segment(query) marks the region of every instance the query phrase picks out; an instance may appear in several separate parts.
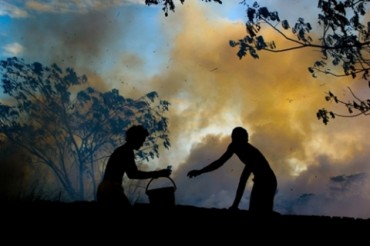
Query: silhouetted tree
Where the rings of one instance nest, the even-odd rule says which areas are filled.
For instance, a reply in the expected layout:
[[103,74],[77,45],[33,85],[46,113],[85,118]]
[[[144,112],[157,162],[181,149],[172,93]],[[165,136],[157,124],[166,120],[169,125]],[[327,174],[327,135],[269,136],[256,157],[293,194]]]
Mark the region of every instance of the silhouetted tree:
[[5,136],[7,140],[26,150],[31,156],[30,164],[43,165],[50,169],[66,192],[68,199],[79,200],[91,199],[96,192],[96,183],[100,181],[106,159],[110,155],[112,150],[124,141],[124,131],[133,124],[141,124],[147,128],[151,134],[147,139],[146,146],[137,156],[141,159],[148,159],[158,157],[160,144],[167,148],[171,145],[168,137],[167,118],[163,116],[169,105],[168,101],[160,100],[156,92],[152,92],[136,100],[125,98],[119,94],[117,89],[105,92],[101,92],[88,85],[86,76],[79,76],[71,67],[63,70],[55,64],[49,67],[36,62],[29,65],[22,60],[15,57],[0,61],[0,69],[2,77],[2,87],[5,98],[0,104],[0,135]]
[[[312,25],[302,17],[298,18],[297,22],[292,25],[286,19],[281,19],[277,11],[270,11],[266,6],[261,6],[256,2],[249,7],[245,0],[241,3],[247,6],[247,16],[246,29],[247,35],[239,40],[234,40],[230,41],[230,46],[239,48],[237,54],[240,59],[248,55],[254,58],[259,58],[259,52],[263,51],[274,52],[285,52],[300,49],[312,48],[320,50],[322,57],[313,64],[308,70],[315,78],[317,72],[323,73],[338,77],[349,76],[355,79],[359,75],[370,84],[369,69],[370,71],[370,23],[365,16],[367,12],[366,6],[367,0],[319,0],[312,4],[317,4],[319,11],[317,22],[320,28],[314,30],[314,35],[310,35],[313,30]],[[335,118],[335,116],[350,117],[354,117],[360,115],[368,115],[370,108],[370,99],[363,100],[359,98],[351,91],[353,100],[347,102],[336,97],[332,92],[328,92],[326,100],[342,104],[348,109],[349,114],[345,115],[341,115],[327,110],[325,108],[318,110],[317,116],[323,123],[327,124],[330,118]],[[265,36],[261,33],[265,28],[269,28],[276,32],[279,36],[291,45],[286,48],[278,48],[274,40],[267,41]],[[332,66],[341,68],[336,70],[329,69]]]

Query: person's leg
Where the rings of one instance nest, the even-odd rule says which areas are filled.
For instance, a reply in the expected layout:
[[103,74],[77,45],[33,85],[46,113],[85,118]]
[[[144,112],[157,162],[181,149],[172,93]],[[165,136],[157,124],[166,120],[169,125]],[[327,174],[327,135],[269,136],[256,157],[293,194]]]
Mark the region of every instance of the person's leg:
[[258,184],[257,186],[255,182],[254,184],[251,191],[249,205],[249,211],[252,213],[257,213],[259,205],[259,197]]
[[250,198],[249,211],[254,214],[259,214],[263,215],[265,214],[269,214],[273,212],[274,197],[276,190],[276,185],[273,181],[272,183],[268,184],[255,183],[252,189]]
[[119,198],[118,204],[119,203],[121,207],[127,208],[131,208],[132,206],[129,200],[125,194],[123,189],[121,186],[119,191],[116,192],[119,192],[119,195],[116,196]]
[[101,203],[107,204],[116,205],[120,207],[127,208],[131,207],[131,204],[128,199],[124,193],[122,186],[113,182],[108,181],[104,181],[98,186],[97,197],[97,201]]

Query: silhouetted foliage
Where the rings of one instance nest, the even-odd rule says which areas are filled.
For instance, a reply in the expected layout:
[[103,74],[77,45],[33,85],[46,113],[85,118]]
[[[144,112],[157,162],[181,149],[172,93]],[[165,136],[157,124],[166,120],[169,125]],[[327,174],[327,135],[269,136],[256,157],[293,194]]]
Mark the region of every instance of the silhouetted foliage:
[[86,76],[80,76],[71,68],[63,69],[54,64],[49,67],[37,62],[30,64],[25,63],[24,60],[15,57],[0,61],[3,93],[8,96],[0,104],[0,135],[5,136],[8,140],[27,151],[32,157],[29,164],[44,165],[50,169],[65,191],[69,199],[76,200],[84,200],[92,197],[96,192],[96,182],[100,181],[106,160],[112,150],[124,141],[124,131],[133,124],[143,124],[151,133],[141,151],[137,153],[139,159],[148,159],[158,157],[160,144],[169,149],[170,144],[168,136],[167,118],[163,116],[169,107],[169,102],[160,99],[155,91],[135,100],[121,96],[117,89],[101,92],[88,85],[88,80]]
[[[164,11],[166,18],[168,15],[169,10],[174,12],[175,10],[175,5],[173,0],[145,0],[145,4],[149,6],[152,5],[157,5],[161,3],[163,4],[162,10]],[[220,0],[203,0],[201,1],[210,2],[216,2],[220,4],[222,4],[222,1]],[[186,1],[184,0],[179,0],[181,3],[182,4]]]
[[[350,76],[352,78],[356,78],[361,74],[362,79],[370,82],[369,72],[370,68],[370,24],[364,16],[366,15],[366,4],[369,0],[318,0],[317,5],[319,12],[316,22],[319,24],[320,30],[315,30],[315,35],[310,35],[313,30],[311,24],[301,17],[292,25],[286,19],[281,19],[277,11],[270,11],[267,7],[258,5],[258,2],[254,2],[250,7],[245,0],[241,3],[247,6],[247,16],[246,29],[247,35],[242,39],[230,41],[230,46],[239,48],[237,54],[240,59],[248,55],[256,59],[259,58],[259,51],[280,52],[284,52],[307,48],[312,48],[319,49],[323,57],[317,61],[307,70],[315,77],[317,76],[316,72],[327,74],[338,77]],[[335,118],[335,116],[350,117],[354,117],[362,114],[367,115],[370,108],[370,99],[363,100],[356,97],[351,91],[354,101],[345,102],[340,100],[330,92],[326,98],[329,101],[334,101],[337,103],[342,103],[348,109],[349,115],[342,115],[323,109],[318,110],[317,116],[323,123],[327,124],[330,118]],[[270,28],[291,44],[288,48],[279,49],[274,40],[268,41],[261,33],[265,26]],[[334,71],[330,69],[331,64],[335,67],[340,67],[341,69]]]

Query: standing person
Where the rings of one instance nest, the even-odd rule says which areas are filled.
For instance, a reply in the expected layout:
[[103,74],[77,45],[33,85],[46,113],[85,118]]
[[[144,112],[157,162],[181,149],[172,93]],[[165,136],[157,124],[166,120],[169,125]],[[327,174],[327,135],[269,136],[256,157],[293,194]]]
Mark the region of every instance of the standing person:
[[249,211],[255,214],[264,215],[273,213],[273,203],[275,194],[277,187],[277,182],[276,177],[268,162],[262,153],[257,148],[250,144],[247,130],[241,127],[237,127],[233,129],[231,136],[232,141],[229,145],[225,153],[218,159],[203,168],[199,170],[192,170],[187,173],[188,177],[192,178],[204,173],[212,171],[220,167],[235,154],[236,154],[245,166],[242,172],[234,201],[230,209],[237,209],[244,191],[248,179],[251,173],[254,175],[254,182],[250,197]]
[[145,141],[146,138],[149,134],[147,130],[141,125],[135,125],[126,130],[126,143],[114,150],[109,159],[104,174],[103,181],[99,184],[97,192],[97,201],[106,204],[116,204],[122,207],[131,207],[131,204],[124,192],[122,184],[123,175],[125,174],[131,179],[146,179],[163,177],[167,177],[171,174],[171,170],[167,169],[164,169],[156,171],[142,171],[138,170],[135,160],[134,150],[140,149]]

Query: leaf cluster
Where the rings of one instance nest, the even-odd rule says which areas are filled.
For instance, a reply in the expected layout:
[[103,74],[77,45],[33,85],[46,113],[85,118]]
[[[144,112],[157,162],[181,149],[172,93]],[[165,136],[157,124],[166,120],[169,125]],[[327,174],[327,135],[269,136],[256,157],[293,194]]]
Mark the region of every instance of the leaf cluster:
[[[169,12],[170,11],[175,12],[175,4],[173,0],[145,0],[145,4],[149,6],[152,5],[156,5],[161,4],[163,5],[162,9],[164,12],[166,17],[168,16]],[[220,0],[203,0],[201,1],[210,2],[216,2],[220,4],[222,4],[222,1]],[[182,3],[180,4],[184,4],[185,0],[178,0]]]

